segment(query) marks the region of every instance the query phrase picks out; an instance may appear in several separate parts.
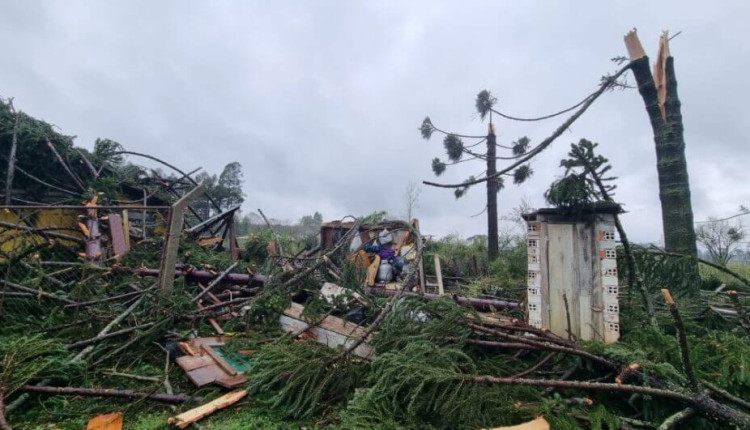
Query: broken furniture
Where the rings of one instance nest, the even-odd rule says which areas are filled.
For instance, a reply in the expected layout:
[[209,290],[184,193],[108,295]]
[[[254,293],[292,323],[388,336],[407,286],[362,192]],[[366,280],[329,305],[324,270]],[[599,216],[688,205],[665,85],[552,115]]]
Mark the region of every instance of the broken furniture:
[[226,345],[225,339],[220,337],[205,337],[192,339],[186,342],[178,342],[179,347],[186,355],[176,358],[177,364],[185,371],[188,378],[198,387],[213,383],[227,389],[233,389],[243,385],[247,380],[243,373],[250,368],[250,362],[237,354],[231,354],[224,351],[220,348]]

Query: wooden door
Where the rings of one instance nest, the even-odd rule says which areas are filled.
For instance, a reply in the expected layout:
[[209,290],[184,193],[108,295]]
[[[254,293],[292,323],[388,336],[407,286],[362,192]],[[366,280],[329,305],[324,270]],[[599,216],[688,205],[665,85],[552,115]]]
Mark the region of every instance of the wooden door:
[[549,312],[550,330],[559,336],[567,337],[567,317],[563,295],[567,296],[573,335],[577,333],[579,317],[577,310],[578,298],[576,293],[578,282],[578,262],[574,245],[576,238],[574,224],[550,224],[548,225],[549,249],[548,255],[549,277],[549,303],[548,308],[542,312]]

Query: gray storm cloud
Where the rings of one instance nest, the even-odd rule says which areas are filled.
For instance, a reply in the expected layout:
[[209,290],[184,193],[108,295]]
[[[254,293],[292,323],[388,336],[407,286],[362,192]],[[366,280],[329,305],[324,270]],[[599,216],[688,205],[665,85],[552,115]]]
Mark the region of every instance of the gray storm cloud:
[[[750,113],[745,101],[749,84],[743,75],[749,56],[745,18],[750,8],[745,2],[464,2],[208,2],[186,1],[156,2],[28,2],[0,0],[0,96],[15,97],[17,107],[78,136],[77,144],[90,147],[97,136],[115,139],[133,151],[148,152],[189,170],[199,166],[216,173],[228,162],[239,161],[245,170],[246,211],[259,207],[275,218],[293,220],[317,210],[329,219],[383,209],[397,215],[405,212],[403,194],[409,182],[434,178],[429,165],[434,156],[444,157],[440,139],[422,140],[417,129],[426,114],[442,128],[478,135],[487,131],[472,107],[477,92],[487,88],[499,98],[499,110],[521,116],[536,116],[567,108],[595,89],[601,76],[616,69],[610,58],[625,54],[622,36],[633,26],[653,58],[661,29],[683,32],[672,44],[685,120],[688,161],[696,219],[733,213],[740,204],[750,202],[750,192],[742,184],[750,157],[745,120]],[[561,171],[557,166],[572,142],[584,137],[600,143],[601,153],[609,158],[619,179],[617,197],[630,212],[623,220],[635,241],[659,241],[661,228],[653,142],[647,117],[636,90],[608,92],[558,141],[531,164],[536,175],[520,187],[510,184],[500,193],[500,213],[508,212],[526,198],[536,206],[544,205],[542,193]],[[466,237],[485,231],[485,218],[469,216],[482,210],[485,191],[477,187],[457,201],[451,191],[424,187],[417,212],[424,231],[440,235],[456,232]],[[539,123],[496,122],[500,144],[527,135],[537,143],[562,122],[555,119]],[[450,168],[440,179],[453,183],[482,172],[481,164],[464,163]]]

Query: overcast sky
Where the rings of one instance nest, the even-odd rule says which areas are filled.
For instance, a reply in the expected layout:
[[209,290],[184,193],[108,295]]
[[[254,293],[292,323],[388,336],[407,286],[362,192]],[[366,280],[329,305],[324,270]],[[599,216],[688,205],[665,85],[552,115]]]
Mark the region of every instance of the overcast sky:
[[[481,89],[489,89],[499,98],[498,110],[517,116],[541,116],[568,107],[596,89],[602,75],[618,69],[609,59],[626,54],[622,36],[635,26],[648,53],[654,59],[661,30],[683,31],[671,44],[683,108],[689,170],[696,220],[735,213],[739,205],[750,203],[748,134],[750,81],[746,76],[750,55],[747,19],[750,2],[636,1],[451,1],[303,1],[0,1],[0,97],[14,97],[17,108],[57,125],[64,133],[78,136],[76,144],[90,148],[97,137],[113,138],[130,150],[152,154],[188,170],[199,167],[216,174],[229,162],[240,161],[245,171],[246,212],[260,207],[269,216],[292,221],[318,210],[329,220],[383,209],[395,215],[405,214],[404,191],[410,181],[435,180],[429,165],[433,157],[445,158],[440,137],[424,142],[417,129],[426,114],[440,128],[468,134],[485,134],[487,126],[475,115],[474,98]],[[661,222],[652,134],[642,100],[635,90],[606,93],[556,143],[533,162],[534,177],[521,186],[510,184],[499,194],[500,214],[510,212],[525,197],[535,207],[544,206],[543,193],[562,170],[557,166],[572,142],[584,137],[600,143],[600,152],[610,159],[619,178],[616,198],[626,206],[625,226],[634,241],[661,241]],[[458,201],[450,190],[423,187],[417,213],[424,233],[469,236],[486,232],[486,216],[470,217],[483,209],[486,191],[479,185]],[[508,143],[526,134],[537,144],[563,121],[558,118],[538,123],[496,122],[499,143]],[[450,167],[439,180],[454,183],[483,172],[483,165],[469,162]]]

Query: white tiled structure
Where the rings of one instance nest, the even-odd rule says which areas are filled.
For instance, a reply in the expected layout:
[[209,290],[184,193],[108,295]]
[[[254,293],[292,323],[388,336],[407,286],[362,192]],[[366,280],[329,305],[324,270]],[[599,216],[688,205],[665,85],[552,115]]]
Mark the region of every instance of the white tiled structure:
[[527,282],[528,323],[532,326],[549,329],[558,335],[567,336],[568,327],[565,303],[567,299],[571,323],[571,330],[576,337],[583,340],[599,340],[610,344],[619,338],[619,309],[614,214],[621,210],[611,206],[594,211],[572,215],[553,209],[543,209],[524,216],[527,222],[528,275]]

